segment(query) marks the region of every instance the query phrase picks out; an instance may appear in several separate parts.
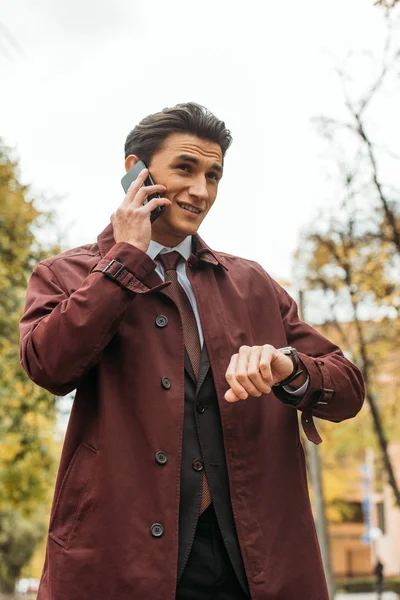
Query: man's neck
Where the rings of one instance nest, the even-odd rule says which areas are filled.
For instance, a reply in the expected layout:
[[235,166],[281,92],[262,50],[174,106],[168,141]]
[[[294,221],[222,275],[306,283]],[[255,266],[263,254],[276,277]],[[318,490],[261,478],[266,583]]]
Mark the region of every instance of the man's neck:
[[180,244],[180,243],[189,236],[183,236],[178,237],[172,236],[159,236],[156,234],[152,234],[151,239],[159,244],[168,248],[174,248]]

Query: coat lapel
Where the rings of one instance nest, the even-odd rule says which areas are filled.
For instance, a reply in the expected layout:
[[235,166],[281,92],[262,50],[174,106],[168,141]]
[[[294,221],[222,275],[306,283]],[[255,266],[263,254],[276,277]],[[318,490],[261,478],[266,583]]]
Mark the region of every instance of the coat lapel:
[[205,343],[204,344],[202,349],[200,367],[198,378],[197,381],[195,376],[189,356],[185,347],[184,352],[184,366],[186,371],[191,378],[193,382],[196,387],[196,394],[198,393],[207,375],[208,371],[210,367],[209,359]]
[[202,350],[201,357],[200,368],[198,377],[197,382],[196,394],[198,394],[201,387],[207,375],[210,365],[208,354],[205,342],[204,342]]

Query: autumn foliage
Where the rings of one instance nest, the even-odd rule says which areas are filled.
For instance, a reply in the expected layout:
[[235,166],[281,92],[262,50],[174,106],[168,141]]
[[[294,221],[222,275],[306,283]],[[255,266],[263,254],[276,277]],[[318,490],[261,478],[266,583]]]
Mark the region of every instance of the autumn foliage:
[[23,566],[29,561],[38,543],[45,534],[48,516],[49,492],[53,486],[56,446],[54,439],[55,413],[55,398],[32,383],[19,365],[19,322],[22,312],[28,278],[36,262],[55,249],[37,242],[37,233],[44,219],[48,222],[49,214],[39,211],[31,197],[29,188],[20,183],[17,162],[12,159],[11,152],[0,140],[0,591],[11,592]]

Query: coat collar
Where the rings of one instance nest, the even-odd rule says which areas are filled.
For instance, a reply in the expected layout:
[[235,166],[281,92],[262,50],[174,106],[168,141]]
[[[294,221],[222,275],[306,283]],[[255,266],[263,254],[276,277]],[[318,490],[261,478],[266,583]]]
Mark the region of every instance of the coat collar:
[[[221,265],[228,272],[228,267],[225,259],[221,254],[211,249],[197,233],[193,237],[193,254],[194,258],[193,263],[196,264],[196,261],[200,261],[208,263],[214,266],[218,266]],[[191,258],[190,256],[189,260],[190,262]]]
[[[189,264],[194,267],[200,262],[204,262],[212,265],[213,266],[217,266],[221,265],[226,271],[228,268],[225,259],[221,254],[214,251],[206,244],[198,234],[194,234],[192,241],[192,253],[188,260]],[[107,253],[115,243],[112,224],[110,223],[97,238],[99,249],[102,257],[106,255]]]

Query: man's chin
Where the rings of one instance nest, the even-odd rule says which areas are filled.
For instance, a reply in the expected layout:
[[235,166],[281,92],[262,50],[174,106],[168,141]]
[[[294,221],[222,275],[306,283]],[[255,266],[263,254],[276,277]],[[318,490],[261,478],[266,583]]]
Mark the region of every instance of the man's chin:
[[196,234],[200,224],[183,222],[179,221],[171,222],[165,221],[162,216],[154,222],[152,229],[153,233],[160,239],[171,239],[182,241],[188,236]]
[[199,227],[200,223],[187,221],[184,219],[177,219],[172,222],[168,224],[171,232],[173,231],[175,234],[185,236],[192,235],[196,233]]
[[187,226],[183,227],[180,228],[180,234],[185,237],[196,234],[198,230],[199,226],[197,225],[191,224],[193,225],[188,224]]

